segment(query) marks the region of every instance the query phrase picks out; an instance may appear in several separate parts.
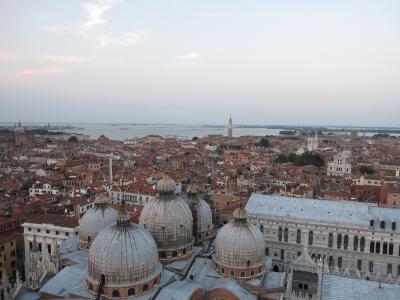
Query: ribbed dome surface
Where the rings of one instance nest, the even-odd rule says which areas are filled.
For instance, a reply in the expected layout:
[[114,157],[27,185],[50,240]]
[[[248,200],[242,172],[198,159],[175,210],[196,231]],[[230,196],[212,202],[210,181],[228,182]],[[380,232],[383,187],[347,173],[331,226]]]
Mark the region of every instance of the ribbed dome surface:
[[157,190],[161,192],[174,192],[176,188],[176,184],[174,180],[172,180],[169,176],[165,175],[157,184]]
[[263,235],[257,227],[243,219],[235,219],[222,227],[218,233],[215,242],[215,249],[214,260],[222,266],[228,266],[234,268],[241,268],[245,269],[250,267],[263,266],[265,262],[265,240]]
[[100,281],[102,273],[105,275],[105,287],[120,287],[136,285],[147,281],[158,275],[161,271],[161,265],[159,261],[157,248],[153,238],[148,231],[135,224],[130,224],[125,226],[117,225],[111,226],[103,230],[98,234],[89,251],[89,260],[88,275],[87,279],[91,282],[96,283]]
[[114,208],[108,207],[105,205],[99,205],[95,204],[95,207],[89,209],[79,221],[80,228],[79,229],[79,238],[81,243],[88,243],[92,242],[96,236],[100,231],[108,226],[117,223],[118,213]]
[[205,200],[200,197],[194,196],[189,196],[186,200],[191,210],[193,218],[193,229],[195,237],[198,237],[199,234],[213,231],[212,212],[209,204]]
[[192,223],[193,221],[190,209],[186,202],[180,197],[174,196],[170,198],[157,198],[148,202],[143,209],[140,218],[140,224],[146,228],[151,233],[155,240],[159,250],[172,251],[188,247],[192,244]]

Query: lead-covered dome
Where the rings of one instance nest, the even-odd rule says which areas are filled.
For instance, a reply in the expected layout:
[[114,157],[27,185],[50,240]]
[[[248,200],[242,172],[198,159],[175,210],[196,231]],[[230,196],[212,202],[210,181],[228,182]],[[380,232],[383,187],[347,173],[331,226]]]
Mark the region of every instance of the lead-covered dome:
[[218,233],[215,242],[215,252],[213,258],[216,265],[216,270],[223,275],[239,278],[243,278],[257,276],[265,272],[265,240],[263,235],[257,227],[247,221],[247,213],[245,209],[241,207],[233,212],[234,220],[223,226]]
[[97,194],[95,200],[94,207],[88,210],[84,215],[79,221],[79,241],[80,239],[79,245],[80,249],[88,249],[96,236],[102,229],[117,222],[118,214],[117,210],[108,206],[107,201],[107,196],[103,194]]
[[213,236],[213,232],[214,226],[213,228],[212,212],[209,204],[202,198],[198,196],[197,189],[193,186],[189,186],[188,189],[186,201],[188,204],[192,213],[193,219],[193,234],[196,240],[196,241],[200,242],[209,238]]
[[130,223],[130,217],[127,212],[121,211],[117,223],[100,231],[89,250],[89,255],[88,274],[86,279],[89,290],[96,294],[100,285],[104,295],[108,298],[125,298],[129,296],[138,295],[142,294],[153,289],[160,279],[161,267],[158,257],[158,253],[156,244],[150,233],[139,225]]
[[149,201],[143,208],[140,218],[140,224],[150,232],[155,240],[158,248],[160,260],[163,262],[168,262],[181,257],[185,257],[191,254],[193,241],[192,232],[192,215],[189,207],[183,199],[175,194],[175,182],[167,176],[166,176],[157,183],[158,193],[156,199]]

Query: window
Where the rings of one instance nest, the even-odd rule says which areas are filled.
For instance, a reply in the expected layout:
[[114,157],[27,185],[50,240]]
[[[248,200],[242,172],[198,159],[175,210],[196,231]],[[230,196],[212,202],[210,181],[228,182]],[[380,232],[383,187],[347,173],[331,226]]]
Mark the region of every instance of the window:
[[313,245],[313,231],[309,231],[309,236],[308,243],[309,245]]
[[143,289],[143,291],[147,291],[148,289],[148,284],[144,284]]
[[374,265],[372,261],[370,261],[368,267],[369,272],[372,273],[374,269]]
[[393,274],[392,273],[392,264],[388,264],[387,267],[387,275]]
[[38,248],[41,253],[42,251],[42,243],[38,243]]
[[245,272],[242,271],[240,274],[240,277],[244,277],[245,276]]
[[69,236],[69,232],[65,232],[65,236]]
[[268,256],[269,256],[269,248],[265,248],[265,255]]
[[348,248],[348,244],[349,240],[348,235],[345,235],[344,238],[344,249],[347,250]]
[[284,241],[287,242],[288,242],[288,228],[285,228],[284,233]]
[[333,234],[331,233],[329,233],[328,240],[328,247],[332,248],[333,246]]
[[230,271],[230,276],[234,276],[234,271]]
[[279,227],[278,232],[278,240],[281,241],[282,241],[282,229],[283,228]]
[[112,295],[112,297],[119,297],[119,291],[117,290],[113,290]]
[[224,268],[221,268],[221,273],[225,274],[223,273],[225,273],[224,270],[225,272]]
[[389,252],[388,250],[389,255],[393,255],[393,245],[391,242],[389,245]]
[[365,246],[365,237],[361,237],[360,242],[360,251],[363,252],[364,252]]
[[370,243],[370,253],[374,253],[375,245],[375,244],[372,240]]
[[339,257],[338,260],[338,268],[342,268],[342,257]]
[[130,288],[128,291],[128,296],[136,295],[135,294],[135,289],[134,288]]
[[51,252],[51,246],[49,243],[47,246],[47,250],[50,255]]
[[283,248],[280,252],[280,259],[283,260],[284,260],[285,256],[284,258],[284,252]]
[[255,275],[254,271],[251,271],[251,276],[254,276]]
[[50,230],[46,230],[46,233],[49,234],[50,234]]
[[357,262],[357,268],[360,272],[362,269],[362,262],[363,261],[359,260]]
[[385,221],[381,221],[380,223],[380,227],[381,229],[385,229]]
[[56,231],[56,235],[59,235],[59,231]]
[[388,249],[388,245],[385,241],[385,243],[383,243],[382,252],[384,253],[381,253],[387,255]]
[[358,236],[354,236],[353,243],[353,250],[356,251],[358,250]]
[[375,251],[375,253],[379,254],[380,252],[380,242],[376,242]]
[[340,233],[337,237],[337,248],[340,249],[341,249],[342,243],[342,236]]
[[263,225],[260,225],[260,231],[263,232],[264,232],[264,228]]
[[400,265],[398,265],[397,268],[397,276],[400,276]]
[[301,230],[299,229],[298,228],[297,233],[296,241],[299,245],[301,242]]
[[373,227],[374,225],[374,220],[370,220],[370,226]]
[[334,263],[333,256],[329,256],[328,262],[328,266],[333,267]]

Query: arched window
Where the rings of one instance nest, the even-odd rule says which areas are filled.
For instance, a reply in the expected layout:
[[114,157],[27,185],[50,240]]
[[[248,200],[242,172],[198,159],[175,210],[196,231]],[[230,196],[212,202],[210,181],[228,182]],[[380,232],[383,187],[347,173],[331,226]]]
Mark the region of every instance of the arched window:
[[374,225],[374,220],[370,220],[370,226],[373,227]]
[[354,236],[353,243],[353,250],[356,251],[358,250],[358,236]]
[[113,290],[112,295],[112,297],[119,297],[120,295],[118,290]]
[[373,271],[374,266],[372,261],[370,261],[368,267],[369,272],[372,273]]
[[230,276],[234,276],[234,271],[230,271]]
[[143,291],[147,291],[148,289],[148,284],[144,284],[143,289]]
[[375,244],[372,240],[370,243],[370,253],[374,253],[375,245]]
[[283,260],[284,260],[285,256],[284,258],[284,253],[285,253],[283,249],[280,251],[280,259]]
[[225,272],[224,268],[221,268],[221,273],[224,274],[225,273],[224,270]]
[[278,232],[278,240],[281,241],[282,241],[282,229],[283,228],[279,227]]
[[383,244],[382,251],[383,253],[381,254],[386,254],[387,256],[388,249],[388,245],[385,241]]
[[385,221],[381,221],[380,223],[380,227],[381,229],[385,229]]
[[391,242],[389,245],[389,253],[388,251],[389,255],[393,255],[393,245]]
[[240,274],[240,277],[244,277],[245,276],[245,272],[242,271]]
[[345,235],[344,238],[344,249],[347,250],[348,248],[348,244],[349,240],[348,235]]
[[338,268],[342,268],[342,257],[339,257],[338,260]]
[[342,243],[342,236],[340,233],[337,237],[337,248],[340,249],[341,249]]
[[309,231],[309,238],[308,243],[309,245],[313,245],[313,231]]
[[375,251],[375,253],[379,254],[380,252],[380,242],[376,242]]
[[395,231],[396,229],[396,222],[392,222],[392,230]]
[[301,230],[299,229],[297,229],[297,236],[296,241],[299,245],[301,242]]
[[360,240],[360,251],[363,252],[364,252],[365,248],[365,237],[362,236]]
[[250,265],[250,260],[247,260],[247,267],[251,266]]
[[328,240],[328,247],[332,248],[333,246],[333,234],[331,233],[329,233]]
[[128,296],[136,295],[135,294],[135,289],[134,288],[130,288],[128,291]]
[[332,267],[334,264],[333,256],[329,256],[328,262],[328,266]]
[[288,242],[288,228],[285,228],[284,233],[284,241],[287,242]]
[[251,271],[251,276],[254,276],[255,273],[253,272],[255,271]]

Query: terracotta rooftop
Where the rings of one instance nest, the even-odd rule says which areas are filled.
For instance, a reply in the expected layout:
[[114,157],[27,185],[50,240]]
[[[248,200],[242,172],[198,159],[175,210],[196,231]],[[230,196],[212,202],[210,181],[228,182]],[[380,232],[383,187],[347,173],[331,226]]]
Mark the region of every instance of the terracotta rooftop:
[[53,214],[39,214],[41,215],[36,215],[27,217],[26,220],[27,223],[42,224],[51,224],[55,226],[63,227],[74,228],[78,226],[78,220],[75,218],[63,215]]

